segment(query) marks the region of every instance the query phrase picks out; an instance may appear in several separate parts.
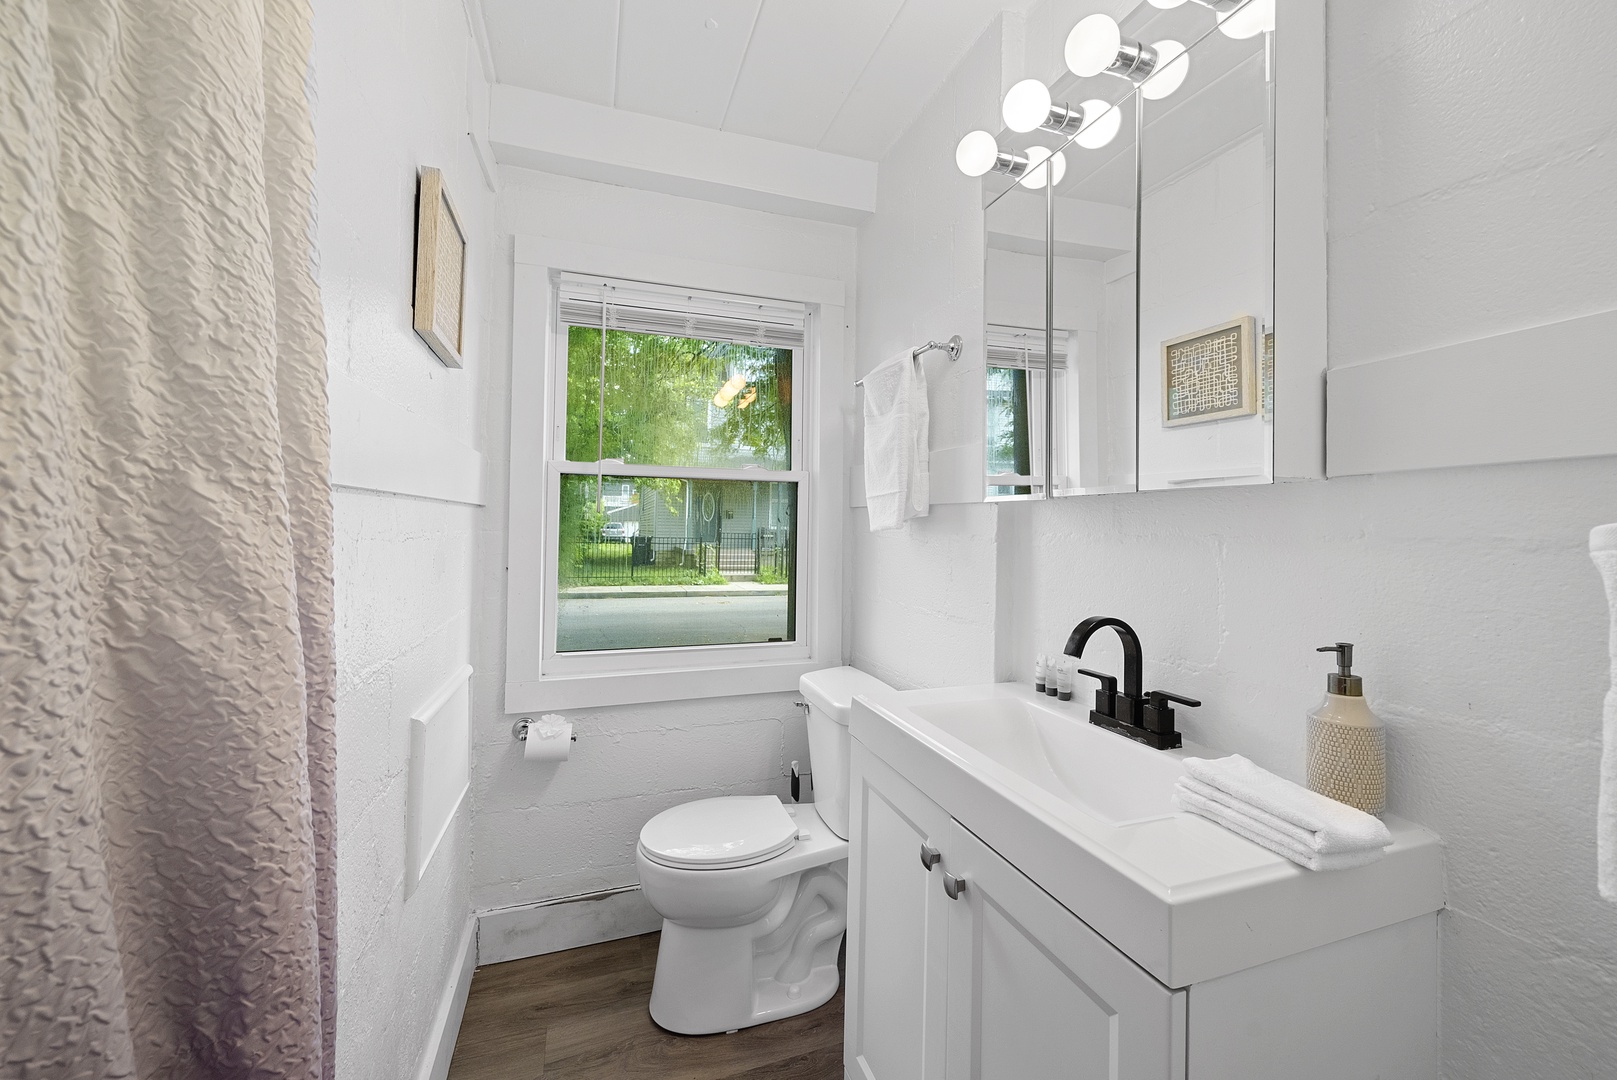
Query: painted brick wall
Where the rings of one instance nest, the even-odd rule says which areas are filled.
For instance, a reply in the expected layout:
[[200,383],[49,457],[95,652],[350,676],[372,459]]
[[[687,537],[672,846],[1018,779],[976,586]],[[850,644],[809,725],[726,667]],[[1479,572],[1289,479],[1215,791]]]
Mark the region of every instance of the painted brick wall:
[[[468,66],[476,64],[460,0],[320,0],[315,5],[319,247],[330,366],[465,445],[476,445],[487,248],[492,201],[466,139]],[[463,807],[417,889],[405,896],[405,840],[410,714],[470,655],[476,508],[409,497],[340,489],[335,494],[338,677],[339,1011],[337,1070],[345,1080],[396,1080],[416,1074],[470,909],[469,812]],[[439,166],[473,242],[468,277],[467,368],[445,369],[411,330],[416,166]]]

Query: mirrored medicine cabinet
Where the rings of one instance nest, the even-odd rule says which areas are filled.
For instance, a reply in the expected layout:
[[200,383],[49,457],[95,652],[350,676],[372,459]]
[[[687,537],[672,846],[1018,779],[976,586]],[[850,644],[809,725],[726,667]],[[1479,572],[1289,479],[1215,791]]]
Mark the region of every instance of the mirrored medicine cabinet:
[[993,138],[1001,165],[1022,157],[1029,165],[988,171],[982,180],[985,239],[985,495],[993,501],[1260,484],[1323,476],[1324,345],[1323,16],[1319,0],[1280,0],[1271,27],[1242,37],[1218,31],[1218,4],[1186,3],[1165,10],[1143,1],[1116,24],[1124,42],[1182,43],[1187,49],[1170,91],[1106,72],[1082,78],[1068,70],[1048,88],[1050,100],[1087,114],[1077,133],[1003,130]]

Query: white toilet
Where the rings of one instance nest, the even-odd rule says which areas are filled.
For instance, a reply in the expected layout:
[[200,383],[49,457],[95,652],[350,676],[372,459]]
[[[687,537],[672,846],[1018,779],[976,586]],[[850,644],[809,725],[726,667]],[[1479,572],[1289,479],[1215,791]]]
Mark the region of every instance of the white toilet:
[[683,804],[655,816],[642,829],[636,857],[644,896],[664,920],[650,1006],[652,1020],[667,1030],[688,1035],[726,1032],[807,1012],[830,1000],[839,985],[837,959],[846,923],[849,720],[854,695],[887,688],[884,683],[847,666],[803,675],[799,689],[809,705],[808,730],[815,802],[791,805],[773,796],[722,797]]

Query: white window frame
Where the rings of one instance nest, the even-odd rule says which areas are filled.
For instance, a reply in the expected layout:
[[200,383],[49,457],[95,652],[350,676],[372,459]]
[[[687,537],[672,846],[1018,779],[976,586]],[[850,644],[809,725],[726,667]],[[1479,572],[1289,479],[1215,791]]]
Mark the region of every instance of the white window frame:
[[[802,673],[842,663],[842,536],[846,498],[839,414],[845,392],[845,290],[839,281],[534,237],[518,237],[514,251],[509,515],[508,528],[506,713],[795,690]],[[565,331],[560,320],[554,279],[562,272],[801,303],[809,308],[805,346],[794,351],[794,386],[808,390],[794,395],[792,470],[680,468],[607,463],[604,474],[709,477],[797,483],[797,640],[790,642],[563,653],[555,652],[557,536],[553,525],[562,474],[581,471],[585,463],[565,463]]]

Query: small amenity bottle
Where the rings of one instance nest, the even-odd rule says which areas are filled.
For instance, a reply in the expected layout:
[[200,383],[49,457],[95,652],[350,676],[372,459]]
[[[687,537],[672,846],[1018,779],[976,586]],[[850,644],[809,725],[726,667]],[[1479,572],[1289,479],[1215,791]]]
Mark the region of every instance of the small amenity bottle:
[[1309,789],[1377,816],[1385,810],[1387,792],[1385,730],[1381,721],[1365,704],[1361,678],[1351,672],[1353,644],[1342,642],[1316,651],[1337,653],[1338,671],[1328,676],[1326,700],[1308,716],[1307,779]]

